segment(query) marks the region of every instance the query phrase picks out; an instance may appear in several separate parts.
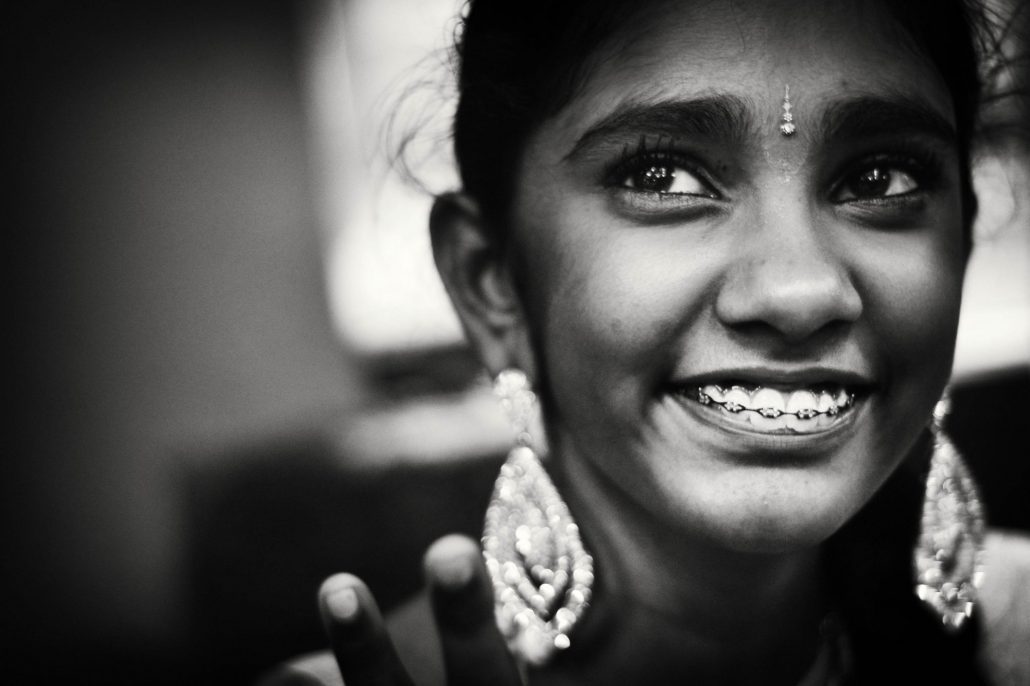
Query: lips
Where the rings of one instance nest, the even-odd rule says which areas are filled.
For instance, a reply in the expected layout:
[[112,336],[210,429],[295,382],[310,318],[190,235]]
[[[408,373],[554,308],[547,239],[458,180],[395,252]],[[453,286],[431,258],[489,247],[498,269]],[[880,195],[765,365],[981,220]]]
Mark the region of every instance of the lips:
[[749,431],[774,434],[811,434],[826,431],[842,423],[863,396],[868,385],[852,376],[845,382],[839,379],[812,381],[790,380],[785,382],[781,379],[764,383],[734,379],[698,381],[677,386],[677,393],[712,419]]

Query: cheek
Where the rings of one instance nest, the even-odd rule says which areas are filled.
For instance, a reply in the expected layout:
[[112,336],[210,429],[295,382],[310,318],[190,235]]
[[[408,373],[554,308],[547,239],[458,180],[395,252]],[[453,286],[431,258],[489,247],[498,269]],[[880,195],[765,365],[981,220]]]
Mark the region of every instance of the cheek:
[[960,224],[956,222],[909,233],[884,235],[882,244],[855,253],[863,256],[856,269],[863,294],[865,326],[862,335],[869,335],[868,348],[875,351],[883,372],[884,400],[877,418],[879,450],[895,464],[913,443],[926,425],[931,411],[950,377],[961,297],[964,259]]
[[863,292],[864,313],[878,339],[877,346],[888,359],[906,359],[917,368],[950,368],[960,305],[964,258],[961,245],[961,227],[957,225],[946,228],[940,227],[889,237],[871,250],[862,251],[863,259],[857,268],[860,287]]
[[589,392],[595,402],[641,405],[668,366],[682,353],[677,344],[686,323],[702,315],[710,261],[703,251],[687,249],[683,233],[673,229],[638,228],[624,231],[611,227],[611,219],[583,208],[573,208],[537,230],[525,263],[534,267],[526,284],[532,305],[532,327],[556,394]]

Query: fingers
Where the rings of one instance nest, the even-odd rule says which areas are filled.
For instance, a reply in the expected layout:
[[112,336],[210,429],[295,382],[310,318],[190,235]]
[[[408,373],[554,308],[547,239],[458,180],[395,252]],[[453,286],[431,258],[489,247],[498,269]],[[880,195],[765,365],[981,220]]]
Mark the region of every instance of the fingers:
[[431,546],[425,555],[425,568],[431,603],[439,632],[449,686],[519,686],[521,682],[517,668],[495,624],[493,591],[478,545],[468,537],[454,535],[441,538]]
[[[426,554],[425,563],[430,599],[439,634],[449,686],[521,686],[521,680],[516,666],[495,624],[493,591],[478,545],[466,536],[448,536],[434,543]],[[319,593],[319,607],[340,670],[346,686],[412,686],[412,682],[402,667],[370,591],[360,579],[348,574],[337,574],[324,581]]]
[[370,591],[361,580],[351,574],[335,574],[322,583],[319,593],[319,609],[335,656],[346,686],[412,686],[412,682],[401,665],[385,627],[382,617]]

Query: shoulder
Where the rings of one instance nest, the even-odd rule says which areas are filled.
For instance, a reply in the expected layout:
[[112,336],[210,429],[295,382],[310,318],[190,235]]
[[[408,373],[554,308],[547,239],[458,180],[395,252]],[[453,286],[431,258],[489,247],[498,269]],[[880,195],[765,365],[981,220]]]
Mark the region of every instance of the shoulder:
[[[435,686],[444,684],[443,664],[436,630],[427,596],[421,593],[388,614],[386,621],[399,656],[408,673],[414,676],[420,685]],[[257,686],[343,686],[343,681],[331,651],[326,650],[300,656],[282,665],[259,681]]]
[[985,570],[983,583],[980,593],[982,614],[983,638],[980,659],[992,682],[1001,686],[1030,683],[1030,652],[1025,647],[1030,644],[1030,536],[1023,532],[993,530],[988,533],[985,543]]

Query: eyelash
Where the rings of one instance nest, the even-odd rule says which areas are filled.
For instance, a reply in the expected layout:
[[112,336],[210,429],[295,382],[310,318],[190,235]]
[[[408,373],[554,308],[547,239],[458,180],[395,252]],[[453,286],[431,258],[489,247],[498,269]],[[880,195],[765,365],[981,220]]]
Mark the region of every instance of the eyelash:
[[[649,141],[646,136],[641,136],[635,145],[626,145],[617,161],[606,169],[604,177],[604,185],[611,188],[655,196],[692,197],[717,199],[721,197],[706,171],[689,156],[676,149],[674,140],[665,138]],[[687,171],[708,191],[709,195],[701,195],[674,193],[665,193],[625,187],[624,182],[630,176],[640,172],[650,166],[661,167],[678,167]]]
[[[918,196],[935,189],[939,184],[943,174],[943,162],[936,153],[930,150],[914,149],[905,151],[875,154],[863,158],[856,163],[850,164],[846,170],[830,188],[830,200],[838,204],[855,203],[881,205],[907,202]],[[906,192],[887,196],[834,200],[848,184],[855,182],[859,176],[876,168],[892,170],[897,169],[910,176],[916,182],[916,188]]]
[[[707,168],[693,156],[678,149],[675,138],[661,136],[656,138],[644,135],[634,144],[626,144],[618,158],[605,169],[602,183],[627,211],[644,216],[670,220],[691,217],[719,210],[726,198],[718,188]],[[938,152],[915,141],[892,145],[893,150],[862,156],[845,165],[827,191],[827,201],[843,209],[848,208],[864,221],[880,222],[905,221],[922,208],[929,193],[940,187],[944,177],[945,163]],[[702,188],[703,192],[666,191],[626,185],[629,177],[646,172],[649,167],[682,168]],[[899,170],[912,179],[914,187],[899,193],[862,195],[855,192],[857,185],[850,188],[854,197],[840,198],[850,185],[858,183],[860,176],[878,168],[887,171],[889,191],[893,170]]]

